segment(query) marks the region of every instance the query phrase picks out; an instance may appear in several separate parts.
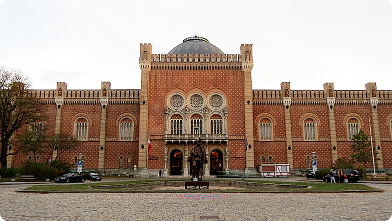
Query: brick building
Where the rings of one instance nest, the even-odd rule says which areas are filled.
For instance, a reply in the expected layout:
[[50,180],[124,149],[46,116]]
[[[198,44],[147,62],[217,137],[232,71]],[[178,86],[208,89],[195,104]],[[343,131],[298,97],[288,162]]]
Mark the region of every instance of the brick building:
[[[197,137],[201,136],[208,155],[208,163],[205,168],[206,175],[213,175],[221,171],[252,169],[263,163],[288,163],[294,169],[311,168],[312,151],[317,153],[318,168],[329,168],[336,159],[343,157],[349,158],[351,152],[350,137],[362,128],[368,136],[372,130],[373,145],[377,148],[378,153],[377,167],[381,169],[392,169],[392,91],[378,91],[375,83],[368,83],[365,90],[334,90],[334,83],[325,83],[322,90],[290,90],[290,82],[282,82],[279,90],[252,90],[253,53],[251,44],[240,45],[240,54],[225,54],[205,38],[195,36],[186,39],[167,54],[152,54],[152,44],[140,44],[141,89],[111,89],[110,82],[101,82],[101,90],[68,90],[66,82],[58,82],[56,90],[32,90],[33,95],[41,99],[49,117],[43,124],[52,133],[66,132],[75,136],[82,140],[81,148],[64,154],[60,157],[74,164],[81,154],[86,169],[98,169],[104,173],[136,173],[141,176],[157,174],[160,169],[167,175],[190,175],[190,166],[187,160],[189,151],[195,144]],[[8,158],[9,166],[16,166],[32,157],[19,154]],[[40,159],[47,159],[53,156],[39,156]],[[249,146],[245,152],[246,139]],[[152,147],[149,151],[148,139]]]

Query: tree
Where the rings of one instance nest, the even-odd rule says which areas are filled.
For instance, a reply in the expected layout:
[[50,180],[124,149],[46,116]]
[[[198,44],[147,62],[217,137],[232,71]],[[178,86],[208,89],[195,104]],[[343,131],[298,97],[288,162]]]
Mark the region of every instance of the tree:
[[1,149],[0,160],[2,168],[6,168],[7,164],[7,156],[16,154],[20,151],[18,149],[12,153],[8,151],[12,144],[11,139],[20,128],[33,122],[41,120],[42,116],[41,106],[39,103],[38,99],[32,96],[28,89],[30,86],[29,79],[23,76],[20,70],[10,70],[0,67],[0,129]]
[[67,134],[63,133],[59,133],[61,134],[56,134],[49,136],[47,141],[48,145],[49,152],[50,152],[52,156],[54,152],[56,154],[56,158],[53,160],[55,161],[65,152],[69,150],[72,150],[79,146],[80,146],[81,142],[76,138]]
[[[351,153],[351,158],[357,162],[361,165],[371,161],[372,159],[372,153],[371,144],[368,139],[368,137],[361,128],[359,132],[360,133],[353,135],[352,141],[355,142],[349,147],[352,147],[353,151],[352,155]],[[375,157],[377,153],[376,151],[375,151],[374,152]]]
[[48,146],[48,142],[47,144],[48,137],[44,134],[43,130],[40,130],[36,128],[34,128],[33,124],[29,130],[25,130],[18,138],[18,150],[22,152],[27,154],[32,153],[33,155],[34,162],[36,162],[36,157],[37,155],[42,153],[47,152]]

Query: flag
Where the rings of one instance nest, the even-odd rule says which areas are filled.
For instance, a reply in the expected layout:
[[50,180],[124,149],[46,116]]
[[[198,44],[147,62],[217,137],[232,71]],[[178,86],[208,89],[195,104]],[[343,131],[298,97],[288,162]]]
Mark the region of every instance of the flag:
[[150,158],[150,151],[152,147],[149,139],[148,140],[148,155]]
[[245,149],[247,152],[248,143],[247,139],[247,135],[246,133],[246,138]]

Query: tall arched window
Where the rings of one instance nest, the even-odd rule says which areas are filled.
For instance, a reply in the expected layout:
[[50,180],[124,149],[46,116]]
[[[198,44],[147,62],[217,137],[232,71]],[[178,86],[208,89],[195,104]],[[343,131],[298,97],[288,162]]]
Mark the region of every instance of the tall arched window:
[[211,134],[220,134],[224,133],[222,131],[223,124],[222,117],[220,115],[216,114],[215,113],[212,117],[211,115]]
[[204,134],[202,133],[203,131],[203,120],[202,116],[201,116],[198,114],[194,114],[193,116],[192,114],[191,121],[191,134]]
[[123,158],[124,160],[123,156],[120,156],[119,159],[119,169],[123,169]]
[[132,141],[133,139],[133,123],[131,119],[129,118],[123,118],[120,123],[120,140],[128,141]]
[[127,159],[127,169],[131,169],[131,156],[128,156]]
[[307,168],[310,168],[311,166],[310,160],[310,156],[307,156],[306,158],[306,162]]
[[266,118],[262,118],[260,121],[260,140],[264,141],[267,140],[272,140],[272,123],[270,119]]
[[273,161],[273,157],[271,156],[269,156],[268,160],[271,164]]
[[261,156],[261,163],[265,163],[265,156]]
[[35,138],[37,138],[42,137],[43,133],[43,122],[35,122],[30,124],[30,131],[33,132]]
[[316,133],[317,135],[316,128],[316,124],[315,120],[311,118],[306,118],[304,122],[304,140],[316,140]]
[[181,115],[177,114],[176,114],[171,117],[171,134],[183,134],[183,119]]
[[75,131],[75,135],[77,139],[84,141],[88,140],[88,123],[86,119],[84,118],[78,118],[75,123],[76,130]]
[[348,135],[349,140],[352,140],[353,136],[354,135],[358,133],[359,133],[359,129],[360,129],[359,125],[359,121],[355,118],[350,118],[347,123]]

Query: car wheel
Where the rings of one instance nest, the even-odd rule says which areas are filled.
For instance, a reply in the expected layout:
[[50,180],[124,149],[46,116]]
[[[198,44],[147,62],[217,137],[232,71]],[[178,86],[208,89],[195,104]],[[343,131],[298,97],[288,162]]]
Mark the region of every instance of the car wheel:
[[70,183],[70,179],[67,179],[66,182],[69,183]]

